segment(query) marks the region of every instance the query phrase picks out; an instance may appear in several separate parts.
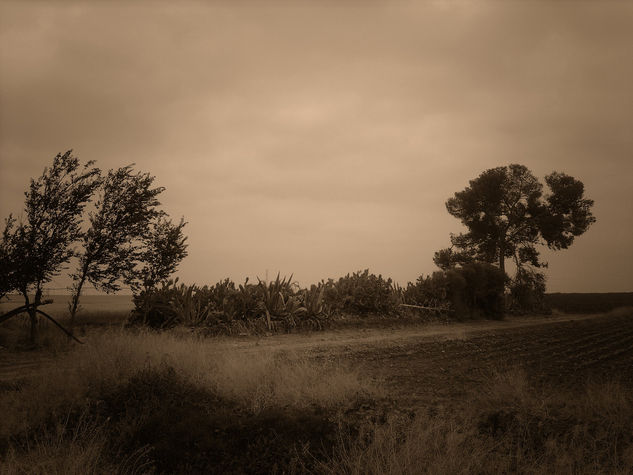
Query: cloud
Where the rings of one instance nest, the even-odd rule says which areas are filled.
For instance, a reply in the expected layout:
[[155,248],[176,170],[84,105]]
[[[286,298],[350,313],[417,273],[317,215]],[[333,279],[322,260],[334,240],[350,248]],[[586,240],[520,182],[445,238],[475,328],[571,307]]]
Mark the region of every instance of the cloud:
[[559,289],[629,289],[632,283],[614,279],[564,280],[576,262],[602,255],[609,268],[633,263],[633,257],[604,249],[610,232],[621,223],[626,227],[607,248],[622,249],[633,235],[633,225],[613,211],[630,201],[632,96],[633,70],[630,60],[632,8],[626,4],[499,3],[455,4],[329,4],[181,3],[11,4],[1,5],[0,48],[0,213],[18,210],[28,178],[39,174],[55,153],[72,147],[84,159],[96,159],[104,169],[132,163],[157,175],[157,181],[168,189],[162,199],[169,213],[189,220],[190,258],[182,266],[183,279],[204,282],[277,268],[313,279],[373,266],[403,282],[432,271],[431,253],[448,242],[448,232],[459,230],[459,224],[445,212],[443,201],[486,168],[511,163],[524,163],[540,177],[556,168],[581,178],[596,201],[598,224],[579,240],[599,239],[591,247],[574,246],[549,272]]

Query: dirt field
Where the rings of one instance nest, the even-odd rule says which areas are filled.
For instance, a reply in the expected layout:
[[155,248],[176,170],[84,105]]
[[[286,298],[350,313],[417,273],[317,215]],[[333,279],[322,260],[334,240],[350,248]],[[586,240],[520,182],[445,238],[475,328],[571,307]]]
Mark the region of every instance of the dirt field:
[[[415,408],[460,404],[494,371],[507,367],[518,366],[524,368],[533,385],[552,384],[574,388],[589,379],[599,380],[605,376],[633,386],[633,319],[627,314],[511,318],[504,321],[484,321],[448,324],[431,324],[390,328],[350,329],[317,333],[263,337],[225,338],[208,340],[220,352],[233,351],[250,352],[268,348],[275,351],[306,355],[317,360],[332,359],[348,362],[385,388],[386,395],[401,407]],[[0,384],[6,385],[45,369],[56,360],[44,350],[14,353],[0,348]],[[90,334],[84,338],[90,344]]]
[[412,340],[378,349],[351,350],[349,357],[363,367],[368,373],[381,380],[390,395],[402,405],[413,408],[460,404],[468,401],[470,394],[481,389],[481,385],[492,372],[514,367],[523,368],[533,386],[552,385],[559,387],[579,388],[587,381],[616,380],[633,387],[633,319],[627,317],[609,316],[548,323],[540,325],[493,329],[469,334]]

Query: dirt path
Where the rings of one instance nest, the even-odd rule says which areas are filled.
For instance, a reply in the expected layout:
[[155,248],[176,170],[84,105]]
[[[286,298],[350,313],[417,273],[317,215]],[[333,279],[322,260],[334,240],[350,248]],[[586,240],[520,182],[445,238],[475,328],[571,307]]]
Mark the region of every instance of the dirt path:
[[499,321],[474,321],[444,324],[436,323],[431,324],[425,323],[401,326],[394,326],[390,328],[353,328],[301,334],[282,334],[258,338],[252,337],[220,339],[217,348],[259,351],[269,348],[278,351],[303,351],[331,349],[338,347],[379,346],[406,345],[418,340],[434,340],[469,339],[486,332],[499,331],[577,321],[605,318],[605,315],[563,315],[559,316],[538,316],[514,317]]
[[[419,361],[421,370],[430,375],[438,368],[446,369],[450,364],[436,360],[443,355],[450,355],[450,362],[463,357],[482,366],[479,356],[484,354],[492,361],[504,355],[499,348],[513,348],[514,343],[502,343],[516,334],[521,341],[530,339],[538,334],[557,334],[563,325],[580,325],[585,321],[598,328],[596,332],[613,320],[612,317],[601,315],[563,315],[565,316],[509,318],[503,321],[478,321],[444,324],[421,324],[387,328],[353,328],[301,334],[283,334],[258,338],[254,337],[209,339],[209,343],[219,352],[236,351],[249,353],[265,350],[303,354],[313,358],[337,358],[354,361],[354,364],[365,365],[373,377],[388,381],[391,376],[399,377],[408,372]],[[44,371],[55,363],[55,356],[44,350],[28,352],[13,352],[0,347],[0,385],[5,385]],[[534,348],[524,345],[521,354],[542,351],[543,347]],[[570,343],[562,340],[560,352]],[[90,345],[90,334],[83,339]],[[404,372],[397,369],[403,365],[407,366]],[[472,348],[474,352],[464,351],[464,347]],[[511,354],[519,354],[513,349]],[[633,338],[630,343],[633,349]]]
[[0,349],[0,388],[4,385],[20,380],[36,373],[42,370],[48,365],[53,363],[55,357],[49,353],[39,352],[11,352],[5,349]]

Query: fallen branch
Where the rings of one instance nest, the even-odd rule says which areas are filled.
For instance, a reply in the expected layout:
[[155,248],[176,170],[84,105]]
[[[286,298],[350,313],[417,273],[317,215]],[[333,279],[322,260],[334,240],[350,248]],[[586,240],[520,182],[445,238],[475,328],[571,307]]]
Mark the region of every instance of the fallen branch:
[[22,313],[27,312],[31,309],[37,306],[53,303],[53,300],[46,300],[38,304],[32,303],[28,305],[24,305],[8,312],[0,317],[0,324],[7,320],[13,317]]
[[400,304],[400,306],[408,307],[412,308],[430,310],[440,311],[444,311],[447,309],[440,307],[432,307],[422,306],[407,304]]
[[68,336],[80,344],[85,344],[75,337],[72,333],[67,330],[52,317],[37,307],[48,304],[53,303],[53,300],[46,300],[38,304],[32,303],[28,305],[24,305],[8,312],[0,317],[0,324],[7,320],[17,315],[30,311],[31,309],[35,309],[35,311],[51,321],[54,324]]
[[35,310],[51,321],[68,336],[77,342],[81,344],[85,344],[83,342],[78,339],[71,333],[67,330],[52,317],[44,312],[38,309]]

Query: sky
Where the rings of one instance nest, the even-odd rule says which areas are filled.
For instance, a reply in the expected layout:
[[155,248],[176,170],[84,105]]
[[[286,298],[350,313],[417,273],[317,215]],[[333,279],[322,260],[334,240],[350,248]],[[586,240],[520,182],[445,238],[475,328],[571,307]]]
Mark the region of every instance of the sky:
[[[163,207],[174,219],[186,218],[189,255],[181,264],[177,275],[186,283],[208,284],[230,276],[233,280],[291,274],[303,285],[367,268],[402,284],[435,271],[433,252],[449,245],[449,234],[466,230],[445,209],[445,201],[488,167],[524,163],[539,179],[556,169],[582,180],[598,221],[566,251],[543,251],[549,292],[633,291],[633,2],[177,2],[0,2],[0,217],[20,213],[29,178],[39,176],[57,153],[71,149],[83,160],[95,160],[103,170],[135,163],[137,169],[150,172],[166,190],[161,196]],[[67,285],[62,275],[50,285]]]

